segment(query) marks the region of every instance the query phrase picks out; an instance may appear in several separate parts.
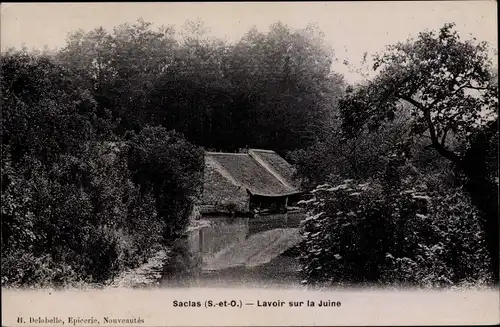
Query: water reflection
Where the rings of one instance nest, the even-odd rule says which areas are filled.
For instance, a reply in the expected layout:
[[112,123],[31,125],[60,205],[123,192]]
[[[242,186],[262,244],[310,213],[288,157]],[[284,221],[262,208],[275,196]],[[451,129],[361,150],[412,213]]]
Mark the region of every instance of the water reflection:
[[190,275],[186,274],[164,277],[160,284],[163,286],[184,287],[211,287],[220,288],[241,286],[262,288],[273,287],[296,287],[301,285],[300,272],[300,266],[298,261],[295,257],[285,254],[276,258],[270,262],[261,266],[250,268],[242,266],[213,271],[201,271],[195,274]]
[[237,266],[228,268],[224,265],[214,266],[204,264],[231,248],[238,244],[243,244],[257,234],[272,230],[279,234],[283,228],[297,228],[304,215],[298,214],[278,215],[255,217],[249,218],[205,217],[201,227],[192,229],[188,236],[189,248],[194,257],[198,257],[203,269],[195,273],[171,274],[164,274],[160,284],[164,286],[185,287],[233,287],[237,286],[260,287],[270,287],[274,286],[283,287],[289,286],[294,287],[301,285],[300,270],[300,265],[298,261],[298,252],[295,248],[291,248],[268,262],[256,267]]

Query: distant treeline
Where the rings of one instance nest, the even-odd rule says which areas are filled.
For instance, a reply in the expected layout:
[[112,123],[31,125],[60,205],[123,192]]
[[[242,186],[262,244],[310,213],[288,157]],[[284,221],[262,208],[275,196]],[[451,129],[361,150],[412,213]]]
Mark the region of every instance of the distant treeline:
[[282,152],[310,145],[321,128],[326,113],[331,110],[333,100],[342,93],[343,86],[342,77],[330,71],[333,55],[323,40],[321,32],[313,27],[295,31],[279,23],[272,26],[267,34],[252,29],[234,44],[210,37],[201,22],[190,22],[178,31],[168,27],[156,30],[148,23],[139,20],[137,23],[118,26],[111,32],[99,29],[87,33],[76,32],[69,37],[67,46],[54,57],[61,65],[79,77],[78,83],[84,88],[90,90],[104,117],[108,112],[116,124],[114,133],[120,136],[130,130],[138,131],[146,125],[158,125],[181,133],[193,143],[211,149],[233,151],[249,146],[260,148],[271,148]]

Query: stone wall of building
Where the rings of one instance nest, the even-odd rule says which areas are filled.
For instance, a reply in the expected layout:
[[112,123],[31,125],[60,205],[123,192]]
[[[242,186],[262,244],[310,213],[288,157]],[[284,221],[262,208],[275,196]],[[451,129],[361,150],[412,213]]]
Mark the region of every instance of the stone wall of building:
[[210,164],[205,165],[204,185],[202,201],[201,202],[205,205],[213,205],[221,208],[225,206],[241,212],[247,212],[249,205],[249,196],[246,189],[235,185],[221,175],[220,171]]

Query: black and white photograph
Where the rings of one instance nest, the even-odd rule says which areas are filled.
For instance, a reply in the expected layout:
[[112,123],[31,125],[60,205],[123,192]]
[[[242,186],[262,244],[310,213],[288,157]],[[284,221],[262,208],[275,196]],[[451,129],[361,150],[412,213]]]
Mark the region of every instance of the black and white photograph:
[[[335,314],[363,315],[354,302],[339,295],[350,290],[369,290],[430,292],[499,291],[498,55],[497,6],[495,1],[229,2],[1,3],[1,153],[2,159],[1,262],[2,312],[14,312],[2,326],[88,326],[168,325],[174,320],[146,318],[89,313],[32,313],[14,296],[19,292],[85,292],[96,295],[116,291],[139,292],[145,302],[150,291],[176,291],[258,290],[259,297],[218,299],[190,297],[158,300],[174,315],[213,315],[210,325],[239,325],[241,320],[217,320],[242,308],[249,312],[247,325],[263,324],[262,315],[272,315],[270,306],[286,317],[313,307],[335,326]],[[303,324],[305,320],[273,320],[266,324]],[[488,312],[487,323],[500,323],[499,313]],[[285,291],[299,292],[292,301],[278,296]],[[484,309],[498,307],[498,302],[485,301]],[[309,299],[308,291],[324,295]],[[471,309],[484,303],[468,302]]]

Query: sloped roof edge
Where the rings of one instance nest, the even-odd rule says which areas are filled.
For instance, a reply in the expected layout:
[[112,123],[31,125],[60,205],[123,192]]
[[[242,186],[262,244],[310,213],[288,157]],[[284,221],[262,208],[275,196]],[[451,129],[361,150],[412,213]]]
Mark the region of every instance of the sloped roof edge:
[[[206,151],[206,163],[210,164],[220,172],[222,177],[229,180],[232,184],[246,189],[249,194],[267,197],[279,197],[301,193],[301,191],[276,170],[268,161],[257,154],[262,153],[271,154],[279,156],[277,153],[271,150],[253,149],[249,149],[247,153],[237,153],[215,152]],[[284,159],[280,157],[284,162]]]
[[268,171],[277,179],[284,185],[289,188],[295,188],[287,181],[286,180],[284,176],[283,176],[277,171],[261,157],[258,154],[258,152],[263,152],[276,154],[277,155],[274,151],[268,151],[256,150],[253,149],[249,150],[249,155]]

